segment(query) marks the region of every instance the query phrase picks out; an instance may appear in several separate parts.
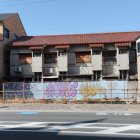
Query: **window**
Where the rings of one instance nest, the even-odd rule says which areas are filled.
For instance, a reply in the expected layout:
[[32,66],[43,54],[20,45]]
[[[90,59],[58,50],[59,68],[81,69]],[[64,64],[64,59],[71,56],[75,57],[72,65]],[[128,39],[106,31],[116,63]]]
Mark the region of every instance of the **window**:
[[57,54],[60,56],[66,56],[66,49],[62,50]]
[[76,63],[91,63],[91,52],[76,52]]
[[137,50],[139,54],[140,52],[140,41],[137,45]]
[[94,55],[100,55],[101,54],[101,50],[93,50],[92,53]]
[[30,54],[19,54],[19,60],[20,64],[31,64],[32,62],[32,55]]
[[10,36],[10,32],[6,27],[4,30],[4,38],[9,38]]
[[41,57],[41,52],[34,52],[33,55],[33,57]]
[[119,49],[119,54],[127,54],[128,50],[126,49]]
[[44,63],[57,63],[57,53],[48,53],[44,55]]

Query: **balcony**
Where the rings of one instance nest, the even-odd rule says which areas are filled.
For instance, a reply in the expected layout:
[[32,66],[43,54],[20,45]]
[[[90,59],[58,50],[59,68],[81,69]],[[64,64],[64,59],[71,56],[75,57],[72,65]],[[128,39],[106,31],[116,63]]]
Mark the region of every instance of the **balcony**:
[[92,75],[93,74],[92,70],[92,66],[90,65],[91,66],[83,65],[69,65],[68,68],[68,74],[82,75]]

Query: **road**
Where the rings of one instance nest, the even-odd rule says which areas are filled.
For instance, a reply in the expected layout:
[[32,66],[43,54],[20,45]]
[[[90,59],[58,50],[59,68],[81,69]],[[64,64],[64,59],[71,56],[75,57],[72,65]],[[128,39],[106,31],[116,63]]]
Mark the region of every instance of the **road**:
[[110,140],[111,139],[115,140],[120,139],[128,139],[126,140],[133,139],[139,139],[140,137],[140,113],[136,113],[112,112],[53,112],[21,111],[0,111],[0,140],[14,139],[15,140],[32,139],[37,140],[37,139],[41,140],[45,140],[48,138],[49,140],[60,139],[65,139],[80,140],[82,139],[87,140],[94,139],[101,140],[106,139]]

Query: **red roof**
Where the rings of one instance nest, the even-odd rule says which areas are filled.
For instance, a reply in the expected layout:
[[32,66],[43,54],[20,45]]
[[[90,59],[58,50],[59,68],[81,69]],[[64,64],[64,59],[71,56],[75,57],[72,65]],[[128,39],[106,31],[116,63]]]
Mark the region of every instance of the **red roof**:
[[55,46],[56,49],[64,49],[69,48],[69,45],[62,45],[58,46]]
[[100,47],[104,47],[104,44],[89,44],[89,47],[93,48]]
[[115,46],[120,47],[130,47],[132,45],[129,43],[116,43]]
[[135,31],[137,32],[123,32],[105,33],[87,34],[80,34],[62,35],[55,35],[37,36],[28,36],[22,37],[12,42],[12,46],[29,46],[52,45],[58,46],[61,45],[81,44],[96,44],[113,43],[130,42],[135,42],[138,37],[140,37],[140,31]]

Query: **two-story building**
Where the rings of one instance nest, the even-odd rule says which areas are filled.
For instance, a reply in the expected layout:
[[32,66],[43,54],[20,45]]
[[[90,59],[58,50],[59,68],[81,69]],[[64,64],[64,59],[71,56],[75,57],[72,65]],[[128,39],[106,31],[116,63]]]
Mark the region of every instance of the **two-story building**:
[[6,77],[10,76],[9,66],[10,64],[9,60],[10,52],[9,47],[7,45],[8,43],[17,38],[22,36],[26,36],[26,33],[23,26],[19,16],[17,13],[8,13],[4,14],[0,14],[0,82],[5,80]]
[[15,80],[36,81],[59,80],[96,80],[107,79],[130,80],[137,80],[137,65],[136,44],[136,40],[140,35],[140,31],[136,32],[123,32],[107,33],[85,34],[60,35],[34,36],[28,36],[22,37],[16,40],[11,43],[10,60],[10,76]]

